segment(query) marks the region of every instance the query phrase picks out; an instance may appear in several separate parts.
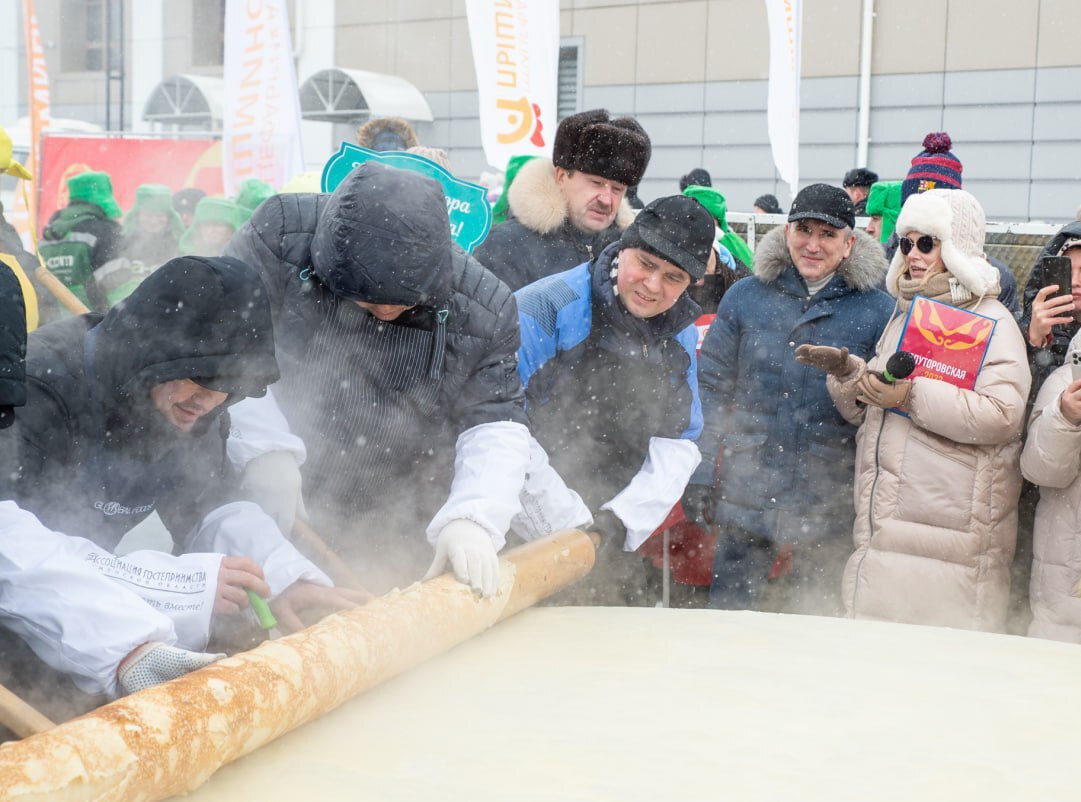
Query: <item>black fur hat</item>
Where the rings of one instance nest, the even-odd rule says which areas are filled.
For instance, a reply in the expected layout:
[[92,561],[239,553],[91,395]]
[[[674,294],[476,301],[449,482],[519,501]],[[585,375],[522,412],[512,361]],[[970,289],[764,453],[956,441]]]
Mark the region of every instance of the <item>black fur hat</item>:
[[553,151],[554,166],[595,175],[630,186],[639,184],[650,160],[651,146],[649,136],[636,120],[630,117],[610,118],[606,109],[596,109],[569,116],[562,121],[557,129]]

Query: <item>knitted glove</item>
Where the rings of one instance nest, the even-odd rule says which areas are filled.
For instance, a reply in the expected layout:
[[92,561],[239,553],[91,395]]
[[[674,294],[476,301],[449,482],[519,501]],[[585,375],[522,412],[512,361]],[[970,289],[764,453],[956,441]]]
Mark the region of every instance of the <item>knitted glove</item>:
[[688,521],[704,528],[708,528],[713,525],[714,501],[714,487],[700,484],[688,484],[681,499],[681,504],[684,515]]
[[798,362],[818,369],[835,376],[842,376],[854,370],[853,358],[849,356],[848,348],[802,344],[795,349],[795,356]]
[[857,400],[869,405],[885,409],[904,407],[907,403],[912,387],[912,381],[903,380],[890,383],[885,381],[873,372],[866,372],[855,382],[858,390]]

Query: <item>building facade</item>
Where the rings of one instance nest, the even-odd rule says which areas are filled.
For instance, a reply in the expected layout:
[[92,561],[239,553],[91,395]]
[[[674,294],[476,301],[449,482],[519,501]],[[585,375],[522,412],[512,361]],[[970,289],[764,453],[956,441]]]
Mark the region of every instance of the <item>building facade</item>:
[[[806,0],[803,27],[800,183],[837,182],[857,161],[860,140],[861,52],[866,2],[871,4],[867,165],[885,178],[902,178],[928,131],[947,130],[964,165],[964,185],[980,198],[991,219],[1057,221],[1072,218],[1081,200],[1081,57],[1074,33],[1081,28],[1081,4],[1073,0]],[[790,198],[772,163],[766,125],[768,50],[765,3],[745,0],[561,0],[560,113],[598,107],[636,116],[653,138],[653,157],[639,193],[646,200],[678,190],[678,177],[694,167],[706,167],[734,210],[748,210],[757,195],[772,191],[786,206]],[[35,0],[50,76],[53,114],[135,131],[169,128],[143,119],[147,103],[160,83],[175,75],[221,76],[223,0]],[[434,119],[415,124],[422,143],[448,149],[455,172],[472,180],[488,168],[481,151],[474,74],[463,0],[297,0],[289,4],[299,82],[325,69],[360,70],[401,77],[421,91]],[[0,28],[0,74],[20,76],[0,94],[0,122],[9,125],[26,112],[22,25]],[[319,166],[366,116],[342,113],[336,122],[305,122],[305,150],[310,167]],[[21,2],[1,0],[7,20],[21,19]]]

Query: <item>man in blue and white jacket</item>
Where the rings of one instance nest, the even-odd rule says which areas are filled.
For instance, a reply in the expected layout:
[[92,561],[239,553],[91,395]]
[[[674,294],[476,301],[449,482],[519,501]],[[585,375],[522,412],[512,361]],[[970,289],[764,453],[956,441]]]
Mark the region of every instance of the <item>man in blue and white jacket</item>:
[[[516,293],[521,327],[520,370],[532,435],[550,458],[552,466],[594,513],[595,525],[604,538],[596,569],[574,601],[600,603],[643,603],[642,560],[634,553],[675,505],[700,458],[695,442],[703,425],[697,383],[695,320],[700,311],[685,290],[704,276],[716,232],[710,214],[693,199],[676,195],[654,201],[641,212],[617,241],[606,248],[595,260],[530,284]],[[535,447],[524,495],[540,468]]]

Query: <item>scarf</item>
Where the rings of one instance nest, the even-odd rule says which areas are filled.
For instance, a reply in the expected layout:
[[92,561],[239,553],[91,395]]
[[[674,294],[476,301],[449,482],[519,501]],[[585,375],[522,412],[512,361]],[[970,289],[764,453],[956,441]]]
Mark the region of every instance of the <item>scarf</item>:
[[969,303],[974,297],[971,291],[946,270],[926,275],[922,279],[916,280],[902,276],[898,278],[898,305],[903,310],[907,310],[914,296],[918,294],[931,299],[956,306],[973,305]]

